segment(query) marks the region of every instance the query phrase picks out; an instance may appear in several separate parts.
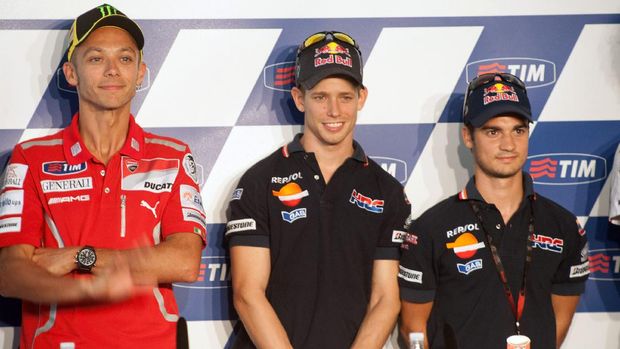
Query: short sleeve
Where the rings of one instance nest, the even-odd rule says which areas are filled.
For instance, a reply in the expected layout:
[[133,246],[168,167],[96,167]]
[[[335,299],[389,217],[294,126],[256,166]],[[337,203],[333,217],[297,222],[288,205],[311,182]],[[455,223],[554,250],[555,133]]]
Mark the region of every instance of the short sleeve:
[[201,196],[196,173],[196,162],[188,147],[183,156],[177,177],[162,217],[162,235],[164,239],[172,234],[184,232],[194,233],[200,236],[206,245],[206,217],[202,202]]
[[564,246],[563,259],[554,277],[552,287],[552,293],[559,295],[579,295],[585,291],[585,282],[589,276],[588,247],[586,234],[575,218],[575,222],[570,222],[566,228],[567,230]]
[[44,230],[44,210],[38,194],[37,185],[33,173],[33,169],[25,157],[19,144],[14,150],[11,159],[4,172],[1,179],[0,198],[0,247],[21,244],[28,244],[36,247],[40,247]]
[[267,200],[267,196],[268,188],[260,183],[260,176],[252,171],[248,171],[243,175],[238,184],[231,194],[228,211],[227,212],[228,219],[225,236],[228,241],[230,247],[239,245],[242,246],[269,247],[270,243],[269,216]]
[[403,238],[403,243],[401,246],[401,255],[399,269],[398,280],[400,288],[401,298],[406,301],[414,303],[424,303],[433,301],[437,284],[437,277],[434,266],[434,252],[432,233],[430,227],[426,225],[422,216],[421,218],[413,222]]
[[391,201],[392,207],[391,212],[389,217],[386,217],[386,223],[382,225],[383,228],[379,238],[374,258],[377,259],[387,259],[398,260],[400,257],[399,247],[403,242],[404,231],[406,222],[411,213],[411,206],[407,198],[403,188],[399,185]]

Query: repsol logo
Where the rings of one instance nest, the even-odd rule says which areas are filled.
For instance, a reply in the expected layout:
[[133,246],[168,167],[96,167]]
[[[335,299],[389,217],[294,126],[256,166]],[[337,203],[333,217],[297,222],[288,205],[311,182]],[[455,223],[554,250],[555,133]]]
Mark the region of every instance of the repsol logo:
[[544,154],[530,156],[526,162],[525,167],[528,171],[536,184],[549,185],[573,185],[591,183],[604,180],[607,176],[607,168],[606,159],[596,155],[577,153],[548,153]]
[[395,178],[402,184],[406,183],[408,177],[407,164],[405,161],[398,159],[389,157],[377,156],[371,156],[369,157],[379,164],[384,170],[390,174]]
[[550,61],[536,58],[520,57],[504,57],[500,58],[490,58],[468,63],[466,67],[466,79],[468,83],[478,75],[489,73],[509,73],[518,77],[525,83],[528,89],[541,87],[553,84],[556,80],[556,67],[554,63]]
[[199,272],[199,276],[196,282],[192,283],[174,283],[174,287],[178,287],[192,289],[226,289],[231,287],[230,261],[228,256],[202,256]]
[[170,190],[172,186],[172,183],[155,183],[147,181],[144,182],[144,187],[145,189],[149,189],[157,191],[166,190]]

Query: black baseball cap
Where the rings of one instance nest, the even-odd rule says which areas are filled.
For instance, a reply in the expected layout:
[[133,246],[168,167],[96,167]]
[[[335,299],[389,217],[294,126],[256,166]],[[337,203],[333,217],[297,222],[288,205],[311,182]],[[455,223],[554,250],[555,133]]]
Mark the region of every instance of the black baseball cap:
[[140,56],[142,56],[142,51],[144,44],[144,36],[139,26],[134,21],[130,19],[123,13],[111,5],[106,4],[102,4],[82,14],[75,19],[71,27],[69,38],[69,44],[67,52],[67,59],[70,61],[75,48],[79,45],[93,32],[99,28],[107,26],[117,27],[126,31],[131,35],[140,51]]
[[517,116],[532,122],[531,109],[525,85],[522,81],[512,74],[498,72],[494,73],[482,74],[471,81],[468,86],[465,96],[463,111],[463,122],[476,128],[480,127],[486,123],[490,119],[499,115],[510,115]]
[[347,77],[359,84],[363,87],[362,60],[361,53],[359,47],[353,38],[346,33],[335,31],[325,31],[316,33],[305,39],[298,49],[295,66],[295,74],[296,84],[306,89],[311,89],[324,78],[337,75]]

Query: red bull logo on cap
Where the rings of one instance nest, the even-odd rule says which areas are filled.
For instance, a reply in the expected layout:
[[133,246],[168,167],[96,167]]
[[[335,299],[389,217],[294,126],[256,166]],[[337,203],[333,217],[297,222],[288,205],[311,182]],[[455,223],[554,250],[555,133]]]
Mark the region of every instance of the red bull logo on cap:
[[484,105],[499,101],[506,101],[519,102],[518,97],[513,87],[509,86],[503,84],[498,82],[484,89],[483,102]]
[[476,238],[472,233],[467,232],[459,236],[455,241],[450,243],[446,243],[446,248],[452,249],[457,256],[462,259],[468,259],[472,257],[476,254],[477,250],[485,247],[484,242],[479,242]]
[[350,57],[350,54],[348,49],[335,42],[330,42],[320,48],[316,48],[315,51],[315,57],[322,55],[330,54],[343,55]]
[[[319,67],[328,64],[337,64],[349,67],[352,67],[353,64],[351,56],[348,49],[342,46],[335,42],[330,42],[320,48],[315,49],[315,53],[314,66]],[[323,56],[328,55],[327,58]]]
[[285,185],[278,191],[272,190],[272,195],[276,197],[286,206],[291,207],[295,207],[301,202],[302,198],[307,197],[309,194],[307,190],[303,190],[296,182],[292,182]]

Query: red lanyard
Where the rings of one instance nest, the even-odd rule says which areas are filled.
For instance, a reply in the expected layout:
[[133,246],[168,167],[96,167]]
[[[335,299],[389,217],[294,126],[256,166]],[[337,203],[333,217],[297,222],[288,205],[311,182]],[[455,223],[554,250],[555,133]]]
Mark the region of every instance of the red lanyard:
[[512,293],[508,284],[506,273],[497,249],[493,242],[493,238],[487,231],[484,226],[479,204],[473,201],[469,201],[474,212],[479,224],[485,235],[486,241],[489,246],[497,272],[501,282],[502,282],[505,294],[515,318],[515,324],[516,334],[521,334],[520,327],[520,321],[524,308],[526,293],[526,277],[532,258],[532,250],[533,250],[531,242],[534,232],[533,200],[530,200],[530,216],[528,226],[529,237],[526,246],[526,257],[524,263],[524,267],[521,286],[519,291],[519,295],[516,304]]

